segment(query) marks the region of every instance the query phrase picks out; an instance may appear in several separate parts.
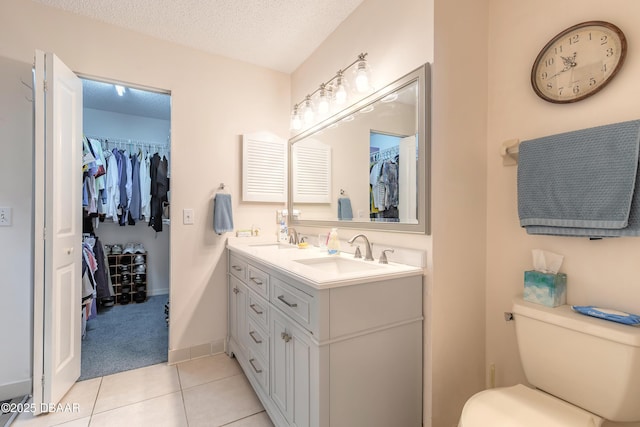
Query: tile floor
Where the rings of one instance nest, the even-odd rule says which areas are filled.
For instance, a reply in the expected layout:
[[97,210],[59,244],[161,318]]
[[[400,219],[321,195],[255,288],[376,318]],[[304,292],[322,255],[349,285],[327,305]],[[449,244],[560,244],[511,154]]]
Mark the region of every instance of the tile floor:
[[69,404],[70,411],[53,413],[34,417],[27,413],[21,414],[11,426],[66,427],[140,426],[195,427],[203,426],[248,427],[274,427],[237,362],[224,353],[181,363],[173,366],[159,364],[76,383],[63,399],[62,404]]

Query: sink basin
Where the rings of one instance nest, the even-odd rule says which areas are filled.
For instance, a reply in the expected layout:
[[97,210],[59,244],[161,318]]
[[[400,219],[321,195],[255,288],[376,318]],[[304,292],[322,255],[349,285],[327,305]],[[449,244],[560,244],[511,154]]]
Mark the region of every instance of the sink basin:
[[293,260],[296,262],[322,271],[326,273],[341,274],[368,271],[384,268],[384,266],[370,262],[366,262],[344,258],[339,257],[331,258],[316,258]]
[[261,244],[253,244],[249,246],[254,247],[263,247],[267,248],[286,249],[297,249],[297,246],[289,244],[283,243],[263,243]]

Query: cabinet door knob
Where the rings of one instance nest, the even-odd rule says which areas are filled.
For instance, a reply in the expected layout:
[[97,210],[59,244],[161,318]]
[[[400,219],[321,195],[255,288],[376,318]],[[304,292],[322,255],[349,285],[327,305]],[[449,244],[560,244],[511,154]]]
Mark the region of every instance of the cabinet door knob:
[[235,294],[238,294],[239,292],[238,288],[235,288],[234,286],[233,291]]
[[290,341],[292,337],[288,333],[284,332],[281,333],[281,337],[285,342],[289,342]]

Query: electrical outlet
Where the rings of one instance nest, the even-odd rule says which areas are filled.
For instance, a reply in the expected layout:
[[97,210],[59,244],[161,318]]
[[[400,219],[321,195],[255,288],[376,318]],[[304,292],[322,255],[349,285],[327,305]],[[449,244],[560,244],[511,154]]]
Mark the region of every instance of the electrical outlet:
[[0,226],[11,226],[12,224],[12,208],[8,207],[0,207]]
[[193,209],[183,209],[183,224],[187,225],[191,225],[194,224],[194,213]]

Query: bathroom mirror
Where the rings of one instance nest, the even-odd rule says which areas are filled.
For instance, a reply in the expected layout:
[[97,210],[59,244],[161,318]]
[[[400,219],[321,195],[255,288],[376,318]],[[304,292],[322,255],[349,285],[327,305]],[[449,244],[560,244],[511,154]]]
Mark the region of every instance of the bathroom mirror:
[[429,104],[429,66],[426,64],[348,108],[294,137],[289,142],[289,173],[288,200],[289,224],[304,226],[325,226],[421,233],[429,233]]

